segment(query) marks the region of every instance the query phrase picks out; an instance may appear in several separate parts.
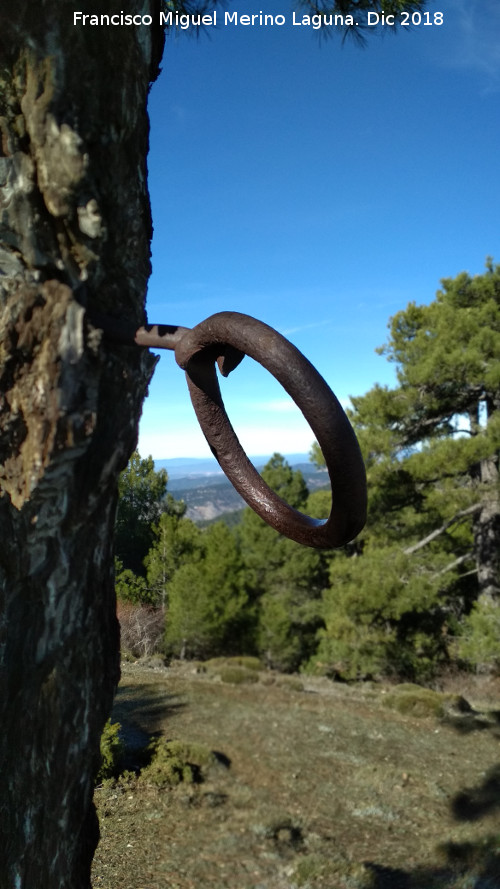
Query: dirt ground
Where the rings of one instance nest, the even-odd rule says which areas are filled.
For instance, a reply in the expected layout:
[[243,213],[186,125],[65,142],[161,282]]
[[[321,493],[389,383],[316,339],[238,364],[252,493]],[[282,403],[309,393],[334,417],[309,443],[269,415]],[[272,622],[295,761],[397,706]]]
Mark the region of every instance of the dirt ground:
[[105,783],[95,791],[102,836],[95,860],[93,886],[99,889],[367,889],[500,889],[500,773],[498,685],[474,683],[466,692],[474,711],[453,706],[437,715],[425,709],[387,706],[394,698],[393,690],[372,684],[348,686],[325,680],[260,673],[256,683],[233,685],[190,664],[161,668],[139,664],[125,664],[112,718],[122,724],[128,747],[129,766],[152,735],[202,744],[217,752],[217,762],[203,782],[162,789],[142,783],[132,774],[125,780]]

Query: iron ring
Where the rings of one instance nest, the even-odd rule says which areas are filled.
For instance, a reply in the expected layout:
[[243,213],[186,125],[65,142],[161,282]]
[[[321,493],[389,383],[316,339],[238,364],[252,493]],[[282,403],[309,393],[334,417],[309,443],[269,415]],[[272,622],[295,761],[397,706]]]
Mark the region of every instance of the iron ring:
[[[192,403],[202,430],[213,453],[225,473],[247,504],[277,531],[304,545],[320,548],[340,547],[354,538],[364,526],[366,519],[366,478],[364,465],[357,439],[342,406],[324,379],[302,353],[284,337],[268,325],[250,316],[235,312],[220,312],[211,316],[182,335],[174,350],[177,364],[185,370]],[[312,518],[291,507],[266,484],[246,455],[229,420],[222,399],[215,368],[216,360],[225,376],[239,363],[244,353],[258,362],[276,378],[301,410],[317,440],[324,456],[332,487],[332,505],[329,518],[325,521]]]

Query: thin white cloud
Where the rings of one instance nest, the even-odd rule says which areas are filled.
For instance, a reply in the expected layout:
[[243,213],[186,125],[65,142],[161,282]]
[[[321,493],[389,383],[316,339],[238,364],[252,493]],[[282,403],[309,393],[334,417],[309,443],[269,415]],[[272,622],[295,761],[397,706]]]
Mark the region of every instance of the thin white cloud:
[[495,91],[500,88],[500,3],[496,0],[454,0],[446,14],[446,20],[455,25],[456,33],[452,44],[454,53],[441,58],[441,62],[448,67],[474,70],[483,74],[487,79],[486,87],[488,91]]
[[319,321],[311,322],[306,324],[300,325],[294,327],[286,328],[280,330],[283,336],[289,336],[297,332],[301,332],[303,331],[326,326],[332,323],[330,319],[326,319]]

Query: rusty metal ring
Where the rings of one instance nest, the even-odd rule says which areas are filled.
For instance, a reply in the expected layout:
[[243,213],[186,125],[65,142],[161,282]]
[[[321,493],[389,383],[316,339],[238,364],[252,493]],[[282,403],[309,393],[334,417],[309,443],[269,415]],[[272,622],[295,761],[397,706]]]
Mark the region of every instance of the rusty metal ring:
[[[182,335],[175,348],[176,362],[185,370],[191,398],[198,420],[211,449],[223,470],[247,504],[277,531],[302,544],[320,548],[341,546],[353,539],[364,526],[366,518],[366,476],[359,445],[345,412],[327,383],[300,351],[274,329],[252,317],[235,312],[220,312],[210,317]],[[310,425],[325,458],[332,488],[332,506],[329,518],[325,521],[312,518],[294,509],[269,488],[249,460],[240,443],[225,411],[215,369],[217,362],[225,376],[239,363],[244,353],[258,362],[274,376],[293,399]]]

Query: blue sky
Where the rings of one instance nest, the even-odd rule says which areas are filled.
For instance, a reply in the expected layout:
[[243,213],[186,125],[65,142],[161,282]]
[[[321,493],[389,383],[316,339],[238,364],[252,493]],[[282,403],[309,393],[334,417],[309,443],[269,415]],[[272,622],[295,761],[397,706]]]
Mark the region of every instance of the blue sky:
[[[151,138],[149,180],[154,224],[153,265],[147,304],[149,321],[192,326],[217,311],[232,310],[253,315],[281,331],[313,362],[343,403],[379,383],[392,385],[394,369],[373,350],[387,339],[387,320],[410,301],[432,301],[441,279],[466,271],[481,274],[487,254],[500,261],[500,176],[500,3],[496,0],[437,0],[427,5],[429,13],[443,12],[443,24],[369,34],[365,50],[337,35],[323,42],[313,28],[292,25],[292,0],[230,0],[227,10],[286,16],[285,26],[225,26],[223,10],[219,12],[219,27],[192,39],[184,33],[168,36],[161,74],[150,96]],[[241,442],[251,455],[308,451],[314,436],[279,384],[249,357],[221,386],[225,403]],[[170,352],[162,352],[144,407],[139,436],[140,453],[158,458],[208,456],[210,450],[197,426],[182,372]]]

